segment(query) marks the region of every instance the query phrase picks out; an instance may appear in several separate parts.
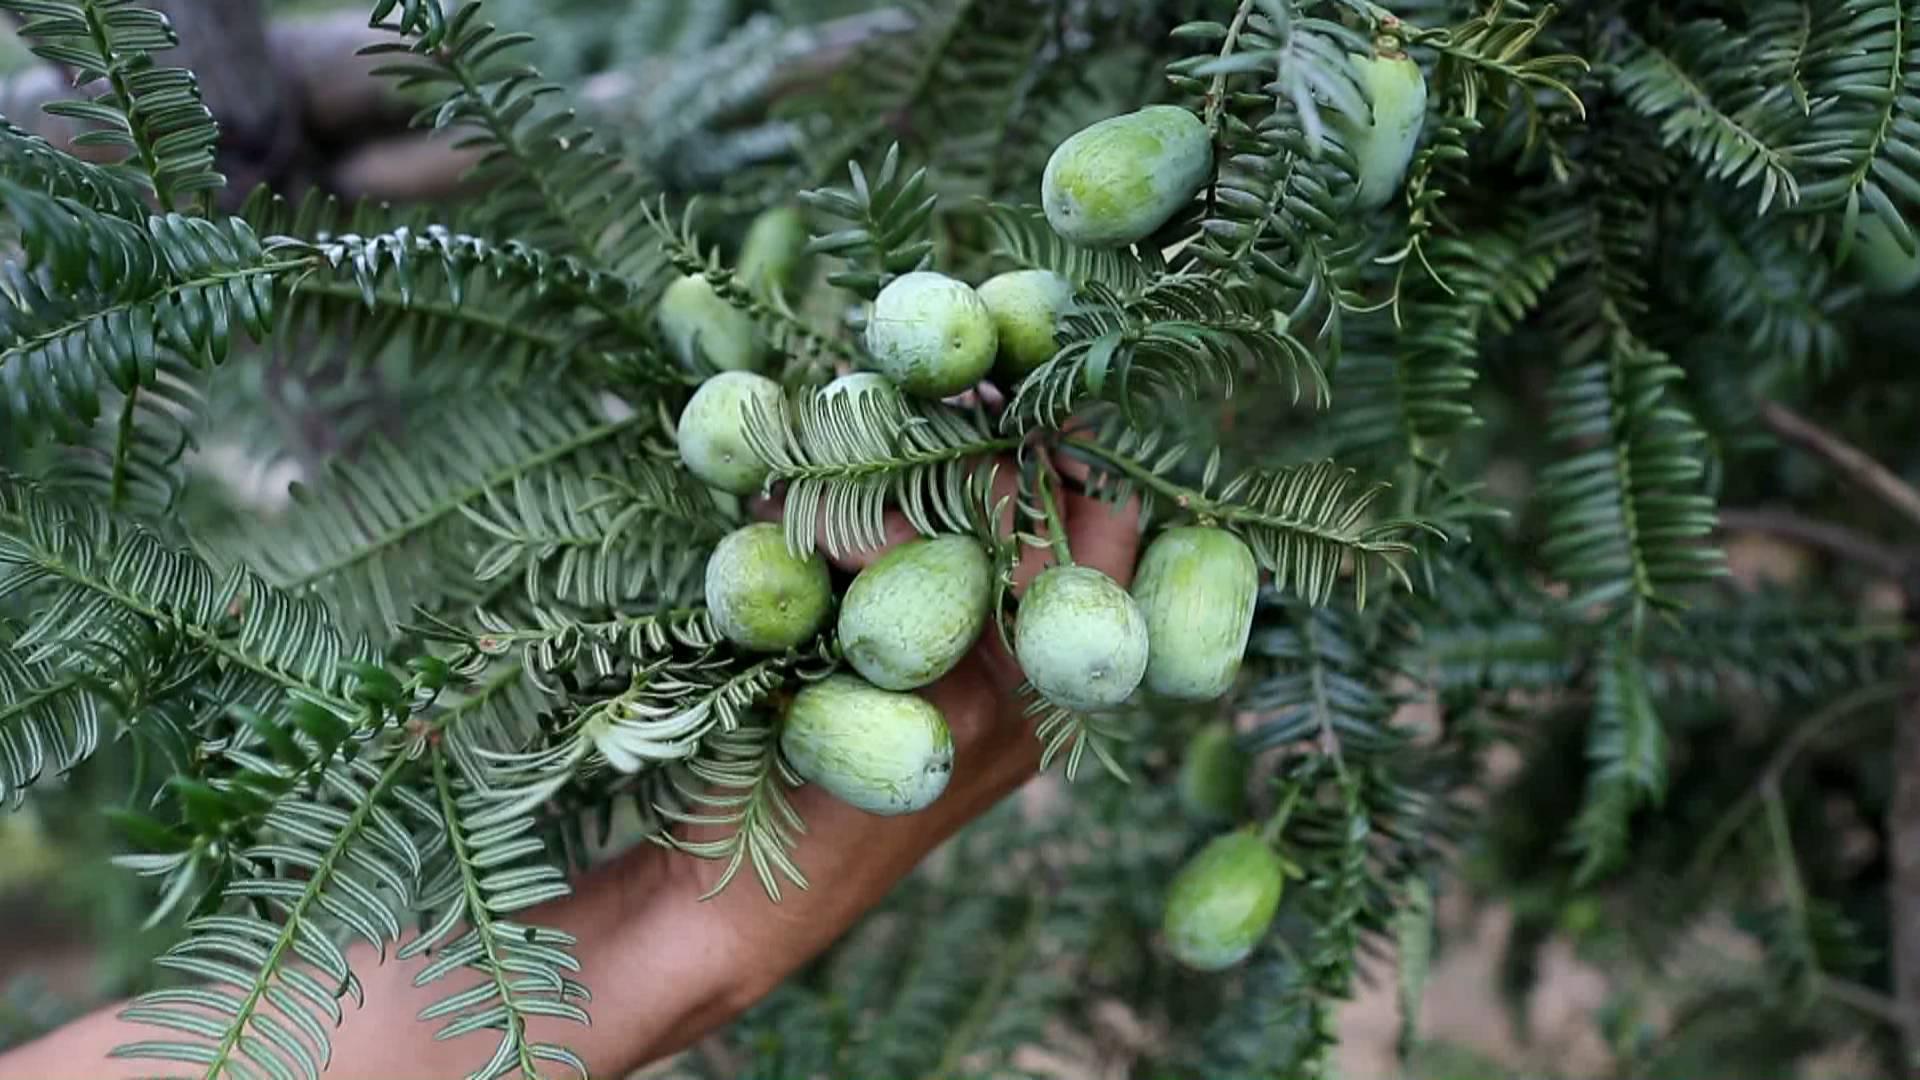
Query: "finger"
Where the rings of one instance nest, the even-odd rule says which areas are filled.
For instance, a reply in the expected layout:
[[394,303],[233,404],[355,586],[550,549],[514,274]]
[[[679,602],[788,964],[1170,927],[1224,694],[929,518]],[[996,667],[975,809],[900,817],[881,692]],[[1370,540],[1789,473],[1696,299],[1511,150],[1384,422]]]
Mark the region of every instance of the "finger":
[[1130,498],[1120,503],[1112,503],[1096,497],[1070,493],[1064,493],[1063,506],[1067,519],[1069,541],[1075,562],[1102,571],[1123,586],[1130,584],[1140,546],[1140,507],[1137,498]]

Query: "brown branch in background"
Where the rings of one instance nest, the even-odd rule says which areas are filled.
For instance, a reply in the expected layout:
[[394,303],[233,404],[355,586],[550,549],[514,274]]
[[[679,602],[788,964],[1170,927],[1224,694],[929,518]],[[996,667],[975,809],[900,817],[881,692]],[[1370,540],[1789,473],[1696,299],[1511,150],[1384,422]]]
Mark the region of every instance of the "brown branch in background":
[[[276,104],[284,115],[274,132],[282,141],[265,142],[261,124],[243,124],[225,87],[207,86],[209,103],[230,133],[256,145],[240,161],[258,161],[262,166],[231,178],[239,195],[263,178],[284,190],[308,179],[347,198],[419,202],[459,194],[462,178],[477,158],[473,152],[457,148],[447,135],[405,129],[412,108],[395,97],[388,83],[371,72],[389,59],[359,56],[359,49],[393,36],[369,27],[361,11],[274,19],[264,30],[268,63],[247,65],[258,83],[276,81],[253,105]],[[798,57],[780,70],[768,88],[770,99],[793,93],[837,72],[871,40],[911,30],[914,21],[899,9],[887,8],[791,29],[774,51]],[[0,81],[0,115],[84,156],[88,148],[69,145],[81,129],[72,122],[44,114],[42,104],[73,95],[67,74],[52,65],[41,65]],[[584,109],[617,117],[664,75],[665,67],[603,73],[587,81],[579,97]],[[197,15],[204,0],[170,0],[202,38],[211,36]],[[258,0],[218,0],[218,4],[251,7]],[[192,66],[189,58],[175,55],[161,61]],[[305,171],[307,176],[286,176],[287,168]],[[221,167],[236,171],[224,158]]]
[[1764,401],[1759,405],[1759,417],[1764,425],[1778,437],[1819,457],[1847,478],[1920,527],[1920,492],[1868,455],[1835,435],[1776,402]]
[[1787,510],[1722,508],[1718,512],[1722,529],[1767,534],[1821,550],[1879,576],[1899,581],[1913,568],[1915,561],[1911,555],[1844,526],[1809,518]]

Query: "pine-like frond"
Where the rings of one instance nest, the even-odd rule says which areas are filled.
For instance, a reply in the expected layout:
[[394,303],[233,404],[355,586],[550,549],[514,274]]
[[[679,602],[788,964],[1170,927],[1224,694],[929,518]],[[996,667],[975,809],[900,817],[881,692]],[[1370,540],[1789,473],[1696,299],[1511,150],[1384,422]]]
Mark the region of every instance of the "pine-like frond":
[[167,214],[136,223],[10,183],[0,184],[0,201],[26,238],[24,263],[8,263],[0,274],[0,430],[10,442],[26,442],[47,431],[69,443],[82,440],[100,415],[103,386],[128,394],[153,383],[161,355],[168,352],[203,370],[225,359],[237,330],[262,338],[272,324],[275,281],[302,268],[300,261],[269,254],[245,223],[233,218],[218,222]]
[[1658,802],[1665,790],[1667,737],[1648,688],[1648,680],[1634,642],[1625,632],[1612,635],[1601,650],[1587,744],[1588,777],[1586,795],[1571,838],[1584,855],[1577,875],[1587,880],[1613,867],[1627,850],[1630,818],[1639,807]]
[[[595,496],[596,475],[620,476],[628,456],[641,452],[639,439],[655,421],[646,413],[613,414],[591,393],[503,394],[486,392],[443,411],[422,428],[395,439],[381,439],[359,456],[336,467],[324,483],[297,493],[295,507],[270,526],[254,530],[231,553],[284,589],[323,596],[350,625],[384,640],[418,607],[478,601],[490,580],[511,569],[490,544],[501,535],[469,516],[510,491],[537,492],[532,483],[561,485],[559,490],[583,504]],[[511,557],[533,554],[516,548]],[[538,561],[526,571],[539,574]]]
[[846,162],[850,180],[847,188],[824,187],[799,193],[801,201],[818,212],[845,222],[848,226],[812,238],[806,249],[809,253],[830,255],[845,261],[849,268],[828,274],[828,282],[871,299],[895,276],[930,266],[932,247],[930,224],[939,196],[931,189],[924,167],[903,174],[900,147],[893,143],[885,154],[879,169],[871,179],[856,159]]
[[121,1019],[171,1033],[118,1046],[114,1056],[193,1065],[209,1077],[262,1074],[319,1078],[332,1053],[325,1026],[342,1021],[341,998],[362,999],[360,983],[328,928],[335,925],[382,952],[402,934],[396,911],[411,903],[424,857],[402,815],[430,808],[401,789],[415,762],[406,754],[388,750],[383,760],[364,757],[321,770],[310,787],[295,783],[308,768],[292,735],[284,734],[272,757],[234,754],[253,800],[272,800],[255,834],[244,834],[232,860],[246,871],[228,874],[221,898],[234,912],[199,915],[186,926],[191,935],[162,954],[157,964],[198,980],[192,987],[149,991],[120,1012]]
[[1659,123],[1662,144],[1680,147],[1710,179],[1726,181],[1738,189],[1759,182],[1758,212],[1763,215],[1776,204],[1789,209],[1800,200],[1799,184],[1785,143],[1802,116],[1767,95],[1768,87],[1754,79],[1745,60],[1746,42],[1719,19],[1698,19],[1684,23],[1658,44],[1631,37],[1624,46],[1625,55],[1612,80],[1630,108]]
[[92,128],[75,139],[77,145],[110,147],[130,167],[123,172],[153,194],[163,213],[174,211],[181,199],[223,187],[225,180],[214,168],[218,128],[203,102],[192,72],[156,64],[152,56],[179,45],[166,16],[133,0],[0,0],[0,8],[22,20],[19,29],[38,57],[71,71],[75,87],[98,83],[103,89],[89,100],[58,101],[45,106],[49,113],[82,122]]
[[1242,470],[1224,482],[1217,481],[1218,457],[1211,458],[1198,487],[1188,487],[1169,478],[1190,455],[1184,445],[1164,445],[1157,433],[1141,434],[1125,429],[1111,434],[1066,437],[1061,445],[1105,476],[1095,489],[1104,497],[1119,500],[1139,496],[1146,515],[1190,516],[1234,531],[1249,544],[1259,565],[1273,574],[1273,586],[1317,606],[1327,603],[1350,561],[1356,594],[1363,604],[1374,568],[1382,568],[1404,585],[1411,582],[1397,560],[1414,552],[1409,536],[1432,527],[1412,520],[1371,520],[1370,509],[1386,488],[1380,484],[1354,491],[1355,473],[1329,460],[1293,467]]
[[1569,454],[1541,470],[1539,496],[1548,513],[1541,553],[1558,574],[1580,590],[1568,601],[1575,607],[1624,604],[1632,610],[1678,603],[1677,590],[1722,573],[1720,553],[1706,541],[1715,524],[1714,499],[1703,491],[1702,431],[1667,388],[1685,373],[1640,337],[1633,322],[1648,310],[1635,256],[1648,244],[1643,205],[1629,194],[1598,194],[1589,213],[1590,234],[1579,247],[1577,276],[1569,284],[1557,319],[1570,344],[1549,394],[1548,436]]
[[1920,204],[1920,179],[1902,131],[1920,121],[1920,11],[1905,0],[1833,0],[1808,6],[1814,13],[1804,62],[1799,65],[1810,100],[1806,121],[1787,150],[1803,164],[1801,190],[1807,208],[1842,212],[1850,223],[1858,213],[1871,213],[1906,242],[1912,235],[1899,206]]
[[0,178],[56,198],[74,199],[97,211],[142,223],[150,213],[142,186],[124,168],[84,160],[58,148],[37,135],[0,118]]
[[433,785],[440,817],[446,828],[447,847],[425,868],[418,906],[436,916],[426,930],[399,950],[399,958],[431,956],[413,981],[424,988],[457,973],[477,973],[482,980],[421,1010],[420,1020],[443,1022],[436,1037],[447,1040],[478,1030],[498,1030],[501,1038],[490,1058],[468,1076],[484,1080],[516,1074],[526,1077],[542,1075],[541,1062],[555,1063],[586,1077],[586,1063],[565,1047],[532,1039],[529,1021],[550,1016],[588,1024],[582,1003],[590,999],[587,990],[575,977],[581,967],[571,951],[576,942],[572,934],[516,921],[513,917],[539,904],[563,897],[571,892],[561,870],[554,865],[531,816],[478,828],[470,821],[487,807],[457,776],[444,753],[432,757]]
[[1304,393],[1317,405],[1325,405],[1329,391],[1324,373],[1313,353],[1291,334],[1285,313],[1276,311],[1255,290],[1200,275],[1161,275],[1137,295],[1124,295],[1098,283],[1088,283],[1062,322],[1060,351],[1023,380],[1002,424],[1057,426],[1090,400],[1117,403],[1131,421],[1146,425],[1169,400],[1230,396],[1239,380],[1285,385],[1297,401]]
[[1058,274],[1080,287],[1095,281],[1124,296],[1140,292],[1165,269],[1165,260],[1151,246],[1136,251],[1123,248],[1092,248],[1070,244],[1052,231],[1038,205],[1010,206],[996,203],[986,205],[985,216],[998,241],[993,255],[1019,269],[1044,269]]
[[84,668],[68,668],[34,658],[16,646],[14,628],[0,622],[0,696],[0,807],[17,809],[27,788],[47,773],[64,774],[92,754],[100,742],[102,700],[95,690],[94,675]]
[[708,490],[674,465],[627,453],[618,473],[593,474],[580,467],[585,461],[516,478],[509,492],[498,486],[488,489],[484,506],[462,505],[462,513],[492,541],[471,568],[477,584],[491,584],[511,574],[520,574],[530,604],[560,602],[594,610],[616,608],[641,596],[672,602],[698,591],[699,573],[712,546],[736,525],[717,505]]
[[790,550],[809,553],[819,541],[831,555],[879,547],[886,539],[884,517],[890,501],[922,535],[960,531],[992,536],[995,510],[991,502],[992,457],[1018,447],[1019,438],[994,436],[985,413],[938,404],[910,404],[887,395],[833,393],[811,388],[784,400],[776,416],[754,405],[747,414],[746,438],[755,453],[770,466],[769,483],[785,483],[784,525]]
[[[489,234],[515,236],[537,247],[572,255],[643,281],[660,270],[658,255],[633,241],[639,230],[638,212],[645,200],[639,182],[612,151],[567,108],[547,104],[564,92],[519,58],[527,35],[503,32],[483,18],[478,0],[461,0],[448,15],[440,0],[379,0],[373,12],[373,24],[410,40],[368,47],[368,54],[396,58],[380,72],[395,77],[401,91],[439,97],[415,116],[418,125],[462,133],[458,146],[481,151],[481,160],[468,179],[489,191],[477,212]],[[640,321],[619,309],[603,306],[605,314],[639,330]]]

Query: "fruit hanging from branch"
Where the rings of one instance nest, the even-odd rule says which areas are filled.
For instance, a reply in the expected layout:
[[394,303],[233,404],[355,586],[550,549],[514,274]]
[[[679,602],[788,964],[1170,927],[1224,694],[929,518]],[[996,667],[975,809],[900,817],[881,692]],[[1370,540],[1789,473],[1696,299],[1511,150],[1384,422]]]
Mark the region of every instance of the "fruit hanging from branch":
[[936,272],[919,271],[905,274],[888,284],[875,300],[864,335],[875,366],[909,395],[940,399],[970,388],[986,375],[993,362],[998,344],[993,320],[978,294],[966,284]]
[[684,409],[675,428],[679,456],[690,472],[715,489],[735,495],[749,495],[761,489],[769,467],[745,439],[746,418],[750,409],[777,410],[781,399],[780,387],[773,380],[753,372],[729,371],[703,381]]
[[766,343],[750,316],[726,302],[703,275],[685,275],[669,285],[659,300],[656,317],[661,337],[685,370],[701,374],[713,371],[757,371],[764,367],[768,354]]
[[1179,871],[1168,890],[1163,925],[1168,949],[1179,962],[1200,971],[1222,971],[1244,960],[1264,937],[1278,910],[1285,881],[1285,864],[1265,840],[1252,831],[1243,829],[1215,837]]
[[1249,547],[1232,533],[1215,527],[1193,526],[1165,530],[1145,549],[1131,591],[1146,621],[1150,657],[1145,678],[1147,687],[1158,695],[1180,701],[1210,701],[1228,692],[1237,676],[1251,631],[1258,585],[1258,568]]
[[1041,201],[1050,227],[1064,240],[1091,247],[1121,247],[1147,238],[1190,202],[1205,183],[1213,167],[1212,145],[1206,126],[1191,112],[1178,106],[1160,105],[1100,121],[1068,138],[1054,152],[1044,169]]
[[1340,132],[1357,164],[1357,207],[1368,212],[1381,209],[1397,195],[1417,147],[1427,115],[1428,87],[1419,65],[1396,46],[1373,55],[1353,54],[1349,58],[1370,106],[1370,116],[1355,117],[1336,111],[1330,113],[1334,127]]
[[949,672],[973,646],[984,627],[991,598],[992,569],[978,542],[969,536],[950,535],[904,542],[856,576],[842,600],[838,626],[839,644],[849,664],[869,681],[883,689],[901,691],[925,686]]
[[715,626],[729,640],[744,649],[762,652],[777,652],[795,648],[811,640],[825,624],[833,603],[831,578],[824,557],[816,552],[800,558],[789,551],[782,528],[776,524],[761,523],[744,526],[723,539],[708,559],[705,575],[705,599]]
[[853,806],[871,813],[890,816],[918,812],[934,802],[946,788],[953,769],[954,748],[946,720],[937,707],[917,695],[880,689],[855,676],[838,674],[801,689],[788,705],[781,726],[780,744],[783,755],[797,774]]

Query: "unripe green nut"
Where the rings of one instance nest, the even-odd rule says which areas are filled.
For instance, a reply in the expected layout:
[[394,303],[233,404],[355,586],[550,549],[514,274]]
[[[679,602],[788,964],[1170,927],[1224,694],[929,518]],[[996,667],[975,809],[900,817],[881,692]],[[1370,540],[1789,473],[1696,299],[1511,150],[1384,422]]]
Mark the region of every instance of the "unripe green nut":
[[1148,663],[1148,641],[1145,621],[1131,597],[1113,579],[1095,569],[1081,566],[1056,566],[1038,575],[1021,601],[1014,648],[1021,668],[1033,686],[1052,702],[1071,709],[1096,711],[1124,703],[1138,686]]
[[740,282],[764,297],[783,293],[791,288],[805,261],[804,251],[809,238],[805,217],[799,209],[791,206],[777,206],[764,211],[753,220],[742,243],[736,273]]
[[837,634],[845,658],[865,679],[886,690],[909,690],[929,684],[949,672],[974,645],[984,625],[991,597],[992,565],[978,543],[966,536],[945,536],[903,542],[858,574],[842,599]]
[[779,736],[783,755],[797,774],[851,805],[870,813],[890,816],[917,812],[934,802],[945,789],[952,773],[954,748],[946,720],[936,707],[916,695],[884,691],[850,675],[835,675],[801,689],[790,704]]
[[1153,693],[1180,701],[1215,700],[1231,688],[1243,660],[1250,633],[1258,587],[1258,567],[1248,546],[1233,534],[1218,528],[1196,526],[1167,529],[1149,545],[1137,568],[1132,593],[1146,621],[1151,654],[1144,682]]
[[675,430],[680,457],[693,474],[715,489],[735,495],[747,495],[760,490],[770,469],[745,438],[748,410],[756,406],[770,417],[776,416],[782,398],[779,385],[767,377],[747,371],[723,372],[704,381],[683,410]]
[[874,410],[892,414],[905,421],[905,404],[898,388],[885,376],[875,372],[854,372],[837,377],[818,392],[825,401],[849,400],[854,408],[863,412]]
[[1239,817],[1244,809],[1248,766],[1247,757],[1237,744],[1231,724],[1221,720],[1205,724],[1190,738],[1182,757],[1178,779],[1178,797],[1183,808],[1193,820],[1207,822],[1231,822]]
[[1350,53],[1349,60],[1371,106],[1371,118],[1355,118],[1342,113],[1329,113],[1330,122],[1341,135],[1356,161],[1358,188],[1355,205],[1366,212],[1381,209],[1397,195],[1418,144],[1427,112],[1428,88],[1418,64],[1404,54],[1372,56]]
[[978,293],[994,320],[999,346],[995,372],[1012,383],[1051,359],[1058,350],[1057,335],[1060,319],[1071,306],[1075,295],[1072,283],[1058,274],[1044,270],[1021,270],[999,274],[979,286]]
[[992,318],[977,293],[966,284],[937,273],[923,271],[905,274],[886,285],[874,302],[865,333],[866,345],[876,368],[906,392],[920,397],[942,398],[964,391],[977,383],[991,367],[998,346]]
[[1879,295],[1896,295],[1905,293],[1920,283],[1920,237],[1916,238],[1916,249],[1910,252],[1902,248],[1895,230],[1876,216],[1869,215],[1861,217],[1852,260],[1868,290]]
[[1179,962],[1198,971],[1221,971],[1248,957],[1265,935],[1277,911],[1284,887],[1284,864],[1262,839],[1249,831],[1237,831],[1214,838],[1179,871],[1169,889],[1162,928],[1170,951]]
[[1155,106],[1095,123],[1065,140],[1052,154],[1042,176],[1042,204],[1049,224],[1060,237],[1083,246],[1114,247],[1127,245],[1151,235],[1192,199],[1208,179],[1213,164],[1211,140],[1205,125],[1190,111],[1176,106]]
[[706,564],[705,599],[713,622],[722,635],[740,647],[754,651],[777,652],[801,645],[815,636],[827,618],[833,599],[828,565],[818,551],[801,560],[789,552],[781,525],[759,522],[733,531],[719,543]]
[[661,296],[656,313],[657,327],[667,346],[682,366],[695,373],[732,370],[749,371],[761,369],[767,349],[751,317],[724,301],[703,275],[687,275],[672,283]]

